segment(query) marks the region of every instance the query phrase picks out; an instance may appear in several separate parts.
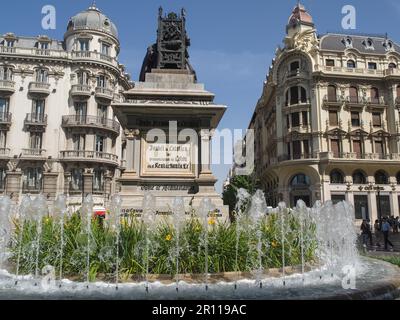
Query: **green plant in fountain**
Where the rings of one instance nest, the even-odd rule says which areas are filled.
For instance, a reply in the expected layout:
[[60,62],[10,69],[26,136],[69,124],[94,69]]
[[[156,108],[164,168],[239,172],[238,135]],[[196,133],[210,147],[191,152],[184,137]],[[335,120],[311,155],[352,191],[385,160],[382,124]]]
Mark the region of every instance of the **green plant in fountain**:
[[[150,232],[149,268],[150,274],[204,274],[205,256],[204,227],[195,216],[188,216],[187,222],[180,234],[179,270],[176,270],[176,230],[167,220],[159,222]],[[135,215],[121,217],[121,222],[119,256],[121,279],[126,280],[132,277],[143,279],[145,272],[145,226]],[[93,219],[90,245],[90,281],[98,279],[112,281],[116,266],[116,232],[109,227],[107,221],[100,223],[98,219]],[[234,272],[236,265],[236,224],[220,223],[216,218],[210,217],[208,227],[208,264],[210,273]],[[62,259],[64,276],[74,280],[85,280],[87,235],[82,225],[80,215],[76,213],[64,220],[64,234],[65,244]],[[30,274],[34,271],[35,259],[34,254],[37,226],[35,222],[26,221],[22,231],[20,221],[16,220],[14,233],[11,243],[11,262],[16,264],[19,250],[21,245],[20,274]],[[262,234],[262,261],[264,269],[277,268],[282,267],[282,245],[281,228],[277,214],[271,214],[263,220],[260,226]],[[61,256],[60,252],[61,226],[53,217],[49,216],[42,220],[43,229],[39,257],[39,269],[49,265],[59,270]],[[247,272],[258,269],[257,250],[258,239],[253,226],[247,221],[240,230],[238,252],[238,266],[240,271]],[[286,265],[301,265],[301,246],[299,220],[289,213],[285,218],[287,230],[285,241],[285,257]],[[316,248],[315,226],[311,222],[304,227],[304,254],[306,262],[313,262]]]

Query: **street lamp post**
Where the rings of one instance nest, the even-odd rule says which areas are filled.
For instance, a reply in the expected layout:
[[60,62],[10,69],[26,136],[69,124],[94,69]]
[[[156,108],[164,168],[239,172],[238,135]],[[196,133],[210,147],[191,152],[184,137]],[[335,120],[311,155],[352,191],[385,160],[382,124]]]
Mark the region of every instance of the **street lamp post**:
[[381,199],[381,191],[384,191],[384,188],[382,187],[377,186],[373,188],[377,192],[378,196],[378,216],[380,229],[382,229],[382,216]]

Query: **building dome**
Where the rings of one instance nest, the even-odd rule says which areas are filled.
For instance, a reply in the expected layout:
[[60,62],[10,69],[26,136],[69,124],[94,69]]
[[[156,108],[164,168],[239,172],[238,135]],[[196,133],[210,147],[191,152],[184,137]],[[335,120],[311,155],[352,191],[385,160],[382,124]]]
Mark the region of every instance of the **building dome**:
[[94,4],[86,10],[78,14],[70,19],[68,26],[67,31],[86,30],[94,30],[103,32],[109,34],[118,39],[118,31],[116,26],[108,17],[101,13],[101,12]]
[[294,9],[289,19],[288,24],[290,25],[298,23],[296,22],[301,22],[303,23],[312,25],[313,23],[313,19],[311,15],[310,15],[302,4],[298,3]]

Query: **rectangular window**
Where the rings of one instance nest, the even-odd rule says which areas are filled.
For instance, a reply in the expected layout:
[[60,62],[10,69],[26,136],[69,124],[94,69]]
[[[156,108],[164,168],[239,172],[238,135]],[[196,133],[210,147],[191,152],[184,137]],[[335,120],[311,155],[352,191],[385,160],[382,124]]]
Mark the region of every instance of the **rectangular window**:
[[384,149],[384,145],[383,141],[375,141],[375,153],[379,155],[380,159],[381,158],[385,155]]
[[369,215],[368,196],[366,195],[355,195],[354,197],[354,201],[355,209],[356,219],[361,220],[365,219],[369,219]]
[[335,205],[346,200],[345,197],[345,195],[331,195],[331,200],[333,203]]
[[89,51],[89,40],[79,40],[79,47],[80,51]]
[[0,169],[0,190],[4,191],[6,184],[6,170],[4,169]]
[[289,130],[290,126],[290,116],[288,115],[286,117],[287,127]]
[[0,131],[0,148],[5,149],[7,145],[7,131]]
[[377,212],[381,211],[382,217],[388,217],[392,216],[391,209],[390,200],[390,196],[382,195],[378,196],[378,195],[376,196],[377,202]]
[[291,105],[298,104],[299,102],[299,87],[295,86],[290,89],[290,95],[291,95],[290,99],[290,103]]
[[0,116],[3,117],[8,114],[9,108],[9,99],[7,98],[1,98],[0,96]]
[[48,74],[47,70],[41,69],[36,71],[36,82],[43,83],[48,83]]
[[87,114],[87,103],[85,102],[76,102],[75,105],[75,107],[76,121],[80,122],[85,123]]
[[74,134],[73,137],[74,150],[77,151],[84,151],[85,149],[86,136],[83,134]]
[[48,50],[49,46],[49,43],[45,42],[40,42],[38,45],[39,49],[44,50]]
[[340,145],[340,141],[337,139],[332,139],[331,142],[331,150],[335,158],[340,158],[340,152],[341,154]]
[[360,125],[360,113],[358,112],[351,112],[351,122],[353,127],[359,127]]
[[298,113],[292,113],[292,127],[299,127],[300,125],[300,114]]
[[335,60],[331,59],[326,59],[326,66],[330,67],[334,67],[335,65]]
[[371,70],[376,70],[377,68],[377,64],[373,62],[369,62],[368,65],[368,69]]
[[309,142],[308,140],[304,140],[303,143],[304,156],[306,159],[310,158]]
[[289,142],[287,145],[288,156],[290,160],[292,155],[291,149],[291,145]]
[[338,112],[336,111],[329,111],[329,122],[330,126],[338,126]]
[[102,43],[102,54],[108,56],[110,55],[110,45],[106,44],[107,43]]
[[41,133],[33,132],[31,133],[30,134],[30,149],[35,150],[41,150],[42,148],[42,140],[43,134]]
[[359,140],[354,140],[353,143],[353,151],[356,155],[357,160],[362,158],[362,142]]
[[95,151],[97,152],[101,152],[101,153],[105,152],[106,148],[106,138],[102,136],[98,135],[96,135],[95,147]]
[[301,149],[301,141],[293,141],[293,158],[294,160],[301,159],[302,154]]
[[308,116],[308,112],[306,111],[304,112],[302,112],[302,121],[304,126],[308,126],[309,125]]
[[105,76],[101,76],[103,75],[97,77],[97,86],[102,88],[106,88],[106,84],[107,85]]
[[101,170],[96,170],[94,171],[93,184],[93,190],[96,192],[103,192],[104,190],[104,172]]
[[373,126],[376,127],[381,127],[382,125],[381,113],[374,113],[372,114],[373,122]]
[[71,191],[74,192],[79,192],[83,191],[83,170],[81,169],[73,169],[71,173]]
[[32,112],[32,120],[42,121],[45,113],[45,100],[39,99],[35,99],[34,101],[33,99]]
[[104,105],[98,105],[97,112],[97,116],[102,120],[108,119],[107,118],[108,110],[108,106]]
[[27,168],[25,172],[25,181],[24,185],[26,190],[29,191],[29,190],[36,191],[40,191],[42,187],[42,169],[40,168]]

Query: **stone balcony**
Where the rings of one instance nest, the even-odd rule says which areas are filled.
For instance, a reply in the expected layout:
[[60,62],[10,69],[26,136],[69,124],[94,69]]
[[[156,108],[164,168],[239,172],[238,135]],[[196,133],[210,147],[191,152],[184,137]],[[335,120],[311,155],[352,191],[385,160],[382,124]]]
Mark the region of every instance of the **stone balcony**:
[[44,49],[32,48],[12,47],[0,46],[0,53],[5,55],[16,56],[27,56],[50,59],[52,60],[57,59],[68,60],[68,59],[79,62],[88,62],[101,63],[118,69],[118,62],[116,58],[98,52],[92,51],[77,51],[69,52],[62,50]]
[[32,82],[29,84],[29,88],[28,90],[30,95],[48,96],[50,93],[50,85],[49,83],[41,82]]
[[35,160],[42,160],[46,159],[46,155],[45,155],[47,151],[43,149],[33,148],[35,149],[23,149],[21,154],[22,158],[26,159]]
[[110,89],[102,87],[96,87],[95,92],[95,96],[97,99],[109,102],[113,101],[114,97],[114,91]]
[[71,96],[79,100],[85,100],[89,98],[90,98],[91,94],[92,94],[91,87],[88,85],[76,84],[71,87]]
[[120,134],[120,124],[116,121],[112,119],[107,119],[102,117],[92,116],[68,115],[62,117],[62,126],[65,128],[92,128],[105,130],[110,132],[117,136]]
[[102,163],[111,165],[117,167],[120,165],[119,159],[117,155],[103,152],[91,151],[84,151],[69,150],[65,151],[60,151],[60,160],[63,162],[83,162]]
[[118,62],[115,58],[98,52],[90,51],[74,51],[76,52],[71,52],[71,59],[73,60],[84,61],[88,61],[99,62],[107,64],[117,68],[118,66]]
[[326,74],[345,75],[352,75],[360,77],[360,76],[367,77],[384,77],[386,72],[386,70],[378,70],[363,68],[353,68],[341,67],[321,66],[317,66],[316,68],[316,72],[321,72]]
[[0,92],[2,95],[9,96],[15,93],[16,89],[15,88],[16,85],[14,81],[8,80],[0,80]]

